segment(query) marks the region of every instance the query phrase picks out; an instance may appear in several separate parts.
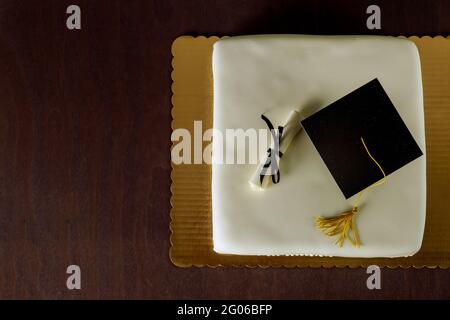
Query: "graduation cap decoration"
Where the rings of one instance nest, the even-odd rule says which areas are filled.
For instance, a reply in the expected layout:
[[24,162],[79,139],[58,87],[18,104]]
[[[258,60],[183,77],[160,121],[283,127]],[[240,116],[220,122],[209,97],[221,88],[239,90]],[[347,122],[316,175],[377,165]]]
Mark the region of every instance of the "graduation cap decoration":
[[301,122],[305,131],[316,148],[340,189],[347,199],[356,194],[358,195],[352,209],[337,216],[328,218],[321,217],[316,220],[316,226],[328,236],[338,236],[336,243],[341,247],[347,238],[354,246],[359,247],[360,243],[357,231],[354,222],[354,217],[358,210],[358,205],[363,193],[367,190],[384,182],[389,174],[399,169],[422,155],[421,151],[378,79],[374,79],[307,118]]

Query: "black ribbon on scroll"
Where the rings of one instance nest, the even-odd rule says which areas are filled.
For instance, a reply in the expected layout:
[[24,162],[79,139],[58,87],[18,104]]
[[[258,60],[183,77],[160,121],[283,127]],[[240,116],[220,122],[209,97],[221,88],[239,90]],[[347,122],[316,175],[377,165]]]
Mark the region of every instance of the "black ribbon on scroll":
[[[278,129],[276,130],[270,120],[265,116],[261,114],[261,117],[266,123],[271,133],[273,141],[273,149],[272,147],[267,150],[268,155],[265,163],[260,173],[260,184],[262,185],[265,177],[270,175],[272,178],[272,183],[277,184],[280,180],[280,172],[278,164],[277,157],[282,158],[283,154],[280,150],[280,145],[284,127],[278,125]],[[270,167],[271,171],[270,174],[266,174]]]

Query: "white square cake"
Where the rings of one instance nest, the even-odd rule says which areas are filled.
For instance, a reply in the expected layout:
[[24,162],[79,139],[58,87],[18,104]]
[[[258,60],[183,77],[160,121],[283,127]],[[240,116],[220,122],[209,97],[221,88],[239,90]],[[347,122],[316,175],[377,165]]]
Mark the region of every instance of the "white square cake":
[[[227,129],[268,129],[259,116],[266,113],[277,124],[283,122],[291,110],[298,109],[306,117],[377,77],[424,155],[391,174],[384,186],[371,189],[365,196],[364,207],[356,218],[361,244],[358,249],[347,243],[342,247],[335,245],[333,239],[326,237],[315,228],[315,218],[320,215],[327,216],[349,209],[355,197],[346,200],[314,146],[302,130],[296,137],[281,161],[281,182],[259,192],[251,188],[248,182],[258,165],[252,164],[214,164],[217,153],[213,151],[212,189],[213,239],[215,252],[226,254],[251,255],[309,255],[355,257],[399,257],[414,255],[421,248],[426,214],[426,167],[423,100],[419,53],[414,43],[406,39],[376,36],[314,36],[292,35],[263,35],[225,38],[215,43],[213,53],[214,99],[214,128],[223,132]],[[249,149],[247,144],[224,152],[238,152],[237,148]]]

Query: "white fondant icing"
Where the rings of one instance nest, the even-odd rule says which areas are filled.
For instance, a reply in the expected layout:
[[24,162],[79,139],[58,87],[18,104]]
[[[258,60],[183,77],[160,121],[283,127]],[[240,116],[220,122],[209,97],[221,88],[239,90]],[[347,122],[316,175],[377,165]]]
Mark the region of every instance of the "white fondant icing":
[[[281,182],[261,192],[254,192],[247,181],[255,169],[255,165],[227,165],[213,164],[212,183],[213,237],[215,252],[227,254],[264,255],[311,255],[357,257],[395,257],[412,255],[418,251],[422,242],[425,220],[426,190],[426,160],[424,155],[389,176],[386,184],[372,189],[364,195],[356,221],[362,244],[358,250],[347,243],[341,248],[333,244],[334,239],[326,237],[314,227],[314,217],[321,215],[330,216],[351,208],[353,198],[346,200],[308,137],[301,131],[294,140],[281,161]],[[391,37],[365,36],[328,36],[266,35],[233,37],[220,40],[214,45],[213,58],[214,93],[214,128],[224,131],[228,128],[266,128],[259,116],[264,112],[277,125],[282,123],[292,109],[299,109],[306,117],[373,79],[378,78],[425,155],[424,115],[420,63],[417,49],[412,41]]]

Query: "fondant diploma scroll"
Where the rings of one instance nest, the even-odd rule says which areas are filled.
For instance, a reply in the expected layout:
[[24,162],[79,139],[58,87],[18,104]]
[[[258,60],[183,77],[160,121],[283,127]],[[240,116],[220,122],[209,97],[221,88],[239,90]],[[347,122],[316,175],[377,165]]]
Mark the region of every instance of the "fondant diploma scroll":
[[267,117],[263,115],[261,117],[266,123],[271,133],[272,139],[271,147],[268,149],[265,161],[260,163],[257,169],[249,181],[252,187],[259,189],[265,189],[271,182],[275,184],[280,181],[280,177],[279,162],[291,143],[293,139],[302,128],[300,121],[302,118],[299,112],[292,110],[290,113],[284,125],[275,129],[273,125]]

